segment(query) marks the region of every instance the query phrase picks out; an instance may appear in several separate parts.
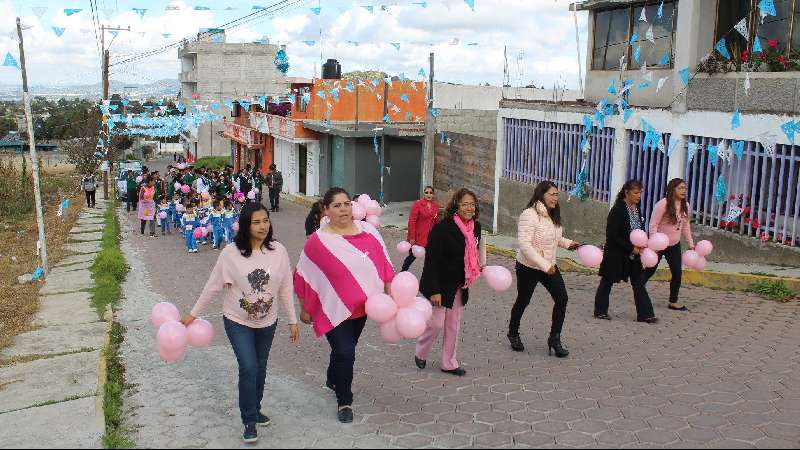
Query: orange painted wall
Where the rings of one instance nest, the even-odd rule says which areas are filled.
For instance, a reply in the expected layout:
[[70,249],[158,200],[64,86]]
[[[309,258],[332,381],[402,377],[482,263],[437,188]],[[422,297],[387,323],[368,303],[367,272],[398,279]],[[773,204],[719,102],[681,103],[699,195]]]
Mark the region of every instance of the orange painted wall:
[[[346,91],[347,81],[343,80],[315,80],[307,113],[293,111],[293,118],[300,118],[305,114],[308,120],[316,120],[321,121],[327,119],[328,104],[331,105],[330,121],[335,122],[354,122],[356,118],[356,89],[358,89],[358,120],[366,122],[382,122],[384,118],[384,92],[388,92],[388,101],[387,112],[392,122],[410,122],[425,121],[426,105],[425,99],[426,89],[423,82],[405,81],[395,81],[389,86],[381,79],[375,87],[370,80],[364,80],[364,86],[358,86],[357,80],[352,80],[353,92]],[[335,100],[332,91],[338,87],[338,101]],[[405,102],[400,99],[403,94],[407,94],[409,102]],[[317,92],[325,92],[324,102]],[[406,112],[411,112],[411,120],[406,120]],[[400,111],[392,111],[392,105],[397,105]],[[326,82],[331,82],[329,87]]]

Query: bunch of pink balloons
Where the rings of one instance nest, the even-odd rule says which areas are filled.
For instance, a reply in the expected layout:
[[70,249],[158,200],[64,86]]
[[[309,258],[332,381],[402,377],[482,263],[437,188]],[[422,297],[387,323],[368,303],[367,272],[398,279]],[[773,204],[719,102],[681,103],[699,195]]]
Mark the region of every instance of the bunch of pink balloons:
[[160,219],[162,219],[162,220],[167,218],[167,213],[165,211],[161,211],[159,215]]
[[245,199],[245,195],[241,192],[237,192],[236,195],[236,200],[241,203],[244,203]]
[[187,194],[189,193],[191,189],[189,185],[184,185],[180,187],[182,193]]
[[196,319],[186,328],[180,321],[180,314],[176,306],[167,302],[162,302],[155,305],[152,309],[150,319],[157,331],[156,340],[158,353],[165,362],[172,363],[179,361],[186,352],[187,344],[197,348],[210,346],[214,336],[213,326],[207,321],[203,319]]
[[141,183],[143,179],[143,178],[141,175],[136,177],[136,181],[137,183]]
[[353,204],[353,218],[358,221],[365,220],[378,229],[381,225],[380,217],[382,214],[382,209],[379,203],[375,200],[371,199],[368,194],[361,194]]
[[595,246],[591,245],[583,245],[577,249],[577,255],[580,262],[584,265],[589,267],[596,268],[600,266],[602,262],[603,258],[603,254],[602,250]]
[[509,270],[501,266],[486,266],[483,270],[482,274],[491,288],[498,292],[506,291],[511,287],[513,280],[512,276]]
[[203,236],[203,232],[204,228],[203,227],[199,227],[194,230],[193,235],[195,239],[201,239]]
[[426,251],[424,247],[417,245],[413,245],[406,241],[402,241],[397,244],[396,249],[400,254],[407,255],[410,251],[415,258],[425,258]]
[[631,243],[637,247],[642,249],[640,253],[640,259],[643,267],[648,268],[657,267],[659,260],[658,252],[665,250],[669,245],[669,237],[663,233],[655,233],[648,238],[647,234],[642,230],[633,230],[630,235]]
[[253,200],[256,198],[256,194],[255,191],[252,190],[247,193],[247,198],[251,200]]
[[403,339],[415,339],[423,334],[432,315],[433,311],[432,305],[427,299],[417,296],[419,285],[417,278],[410,272],[401,272],[395,276],[390,288],[391,296],[382,293],[374,295],[367,300],[366,307],[367,317],[379,324],[382,337],[389,343],[396,343]]
[[181,183],[177,182],[174,183],[174,187],[176,190],[180,190],[181,188]]
[[713,250],[713,246],[711,242],[707,240],[704,240],[697,243],[694,250],[687,250],[682,257],[683,266],[700,271],[704,270],[707,264],[706,256],[708,256]]

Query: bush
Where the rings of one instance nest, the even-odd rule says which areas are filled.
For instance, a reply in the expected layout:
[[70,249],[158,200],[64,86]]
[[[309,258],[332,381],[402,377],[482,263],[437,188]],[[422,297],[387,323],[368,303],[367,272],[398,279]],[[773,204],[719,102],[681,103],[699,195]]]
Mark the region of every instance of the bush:
[[206,157],[200,158],[193,164],[197,168],[205,168],[209,170],[216,170],[223,169],[226,165],[230,165],[231,161],[230,157],[224,156],[226,157]]

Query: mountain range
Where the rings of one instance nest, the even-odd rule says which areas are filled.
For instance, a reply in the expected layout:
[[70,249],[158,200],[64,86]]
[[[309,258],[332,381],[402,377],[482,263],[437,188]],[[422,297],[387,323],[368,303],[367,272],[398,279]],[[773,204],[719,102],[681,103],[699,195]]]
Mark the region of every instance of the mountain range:
[[[176,97],[180,89],[180,82],[176,79],[163,79],[147,84],[125,83],[114,80],[110,81],[109,91],[111,95],[118,94],[128,98],[134,99],[152,97]],[[32,96],[43,96],[51,99],[64,98],[82,98],[99,99],[102,95],[102,87],[100,83],[85,85],[32,85],[30,89]],[[7,85],[0,84],[0,100],[9,101],[20,100],[22,95],[21,85]]]

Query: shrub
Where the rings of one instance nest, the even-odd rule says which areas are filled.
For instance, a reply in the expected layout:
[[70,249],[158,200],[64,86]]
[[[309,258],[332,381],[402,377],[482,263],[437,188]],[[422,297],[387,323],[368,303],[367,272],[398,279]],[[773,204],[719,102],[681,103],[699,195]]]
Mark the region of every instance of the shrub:
[[227,165],[231,164],[230,157],[226,156],[221,157],[206,157],[200,158],[193,164],[197,168],[205,168],[209,170],[216,170],[223,169]]

